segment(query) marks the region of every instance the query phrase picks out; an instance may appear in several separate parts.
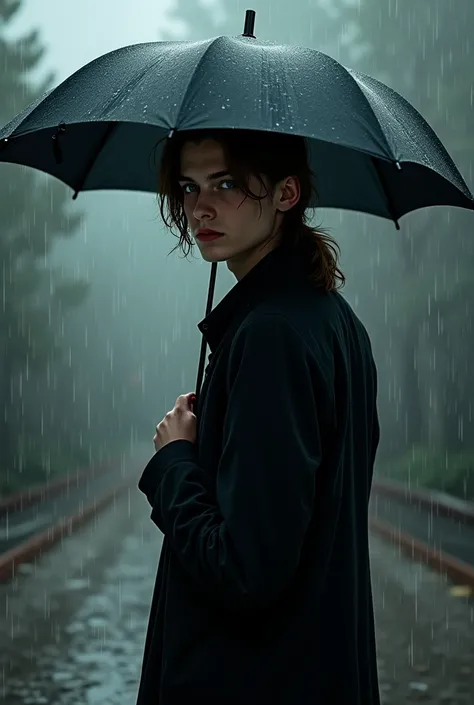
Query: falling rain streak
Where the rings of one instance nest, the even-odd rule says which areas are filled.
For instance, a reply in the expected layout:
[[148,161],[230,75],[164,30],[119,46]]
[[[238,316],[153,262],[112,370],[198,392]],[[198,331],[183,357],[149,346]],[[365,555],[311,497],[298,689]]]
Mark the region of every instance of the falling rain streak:
[[[74,202],[71,188],[33,169],[0,163],[0,452],[1,456],[0,501],[40,485],[45,489],[69,475],[67,489],[51,496],[44,491],[35,502],[0,514],[0,559],[24,542],[64,521],[63,536],[48,552],[17,565],[14,576],[1,584],[0,636],[1,694],[6,705],[131,705],[136,699],[145,634],[162,540],[136,487],[137,474],[152,456],[154,428],[180,395],[194,390],[200,345],[197,323],[204,317],[209,268],[196,251],[185,260],[179,249],[169,254],[178,241],[161,223],[156,195],[102,190],[82,192]],[[380,217],[333,209],[316,209],[312,223],[326,227],[341,246],[341,267],[347,278],[344,295],[368,328],[378,369],[381,440],[376,463],[376,481],[401,488],[399,495],[373,490],[370,517],[393,527],[391,539],[371,533],[371,557],[381,703],[391,705],[419,702],[458,705],[474,701],[474,582],[439,574],[436,562],[447,556],[474,569],[474,524],[458,517],[474,512],[474,325],[474,243],[473,214],[452,206],[417,210],[401,218],[399,231]],[[377,77],[409,100],[440,136],[469,187],[474,191],[474,75],[472,70],[473,0],[301,0],[297,3],[254,1],[259,39],[320,49],[346,66]],[[246,5],[240,3],[143,0],[134,14],[126,0],[103,0],[94,6],[95,33],[90,31],[90,13],[80,4],[68,3],[68,24],[52,2],[15,4],[0,0],[0,128],[46,90],[58,85],[84,64],[115,48],[141,42],[209,39],[220,34],[238,35]],[[262,92],[254,105],[270,115],[275,128],[295,129],[284,110],[269,104],[273,79],[262,65]],[[115,489],[133,474],[133,483],[103,506],[96,518],[77,531],[67,519]],[[218,268],[215,299],[217,303],[235,282],[224,262]],[[224,90],[218,100],[219,113],[230,120],[238,105]],[[429,567],[416,546],[427,544],[436,556]],[[122,89],[114,94],[119,118],[127,106]],[[303,97],[290,89],[285,100],[289,112]],[[172,112],[178,108],[171,85],[163,97]],[[154,117],[154,102],[143,96],[142,113]],[[421,488],[430,493],[431,506],[425,506],[415,493]],[[402,551],[404,534],[412,543]],[[317,173],[317,181],[324,185],[325,173]],[[449,501],[448,516],[439,508]],[[207,112],[200,96],[198,110]]]

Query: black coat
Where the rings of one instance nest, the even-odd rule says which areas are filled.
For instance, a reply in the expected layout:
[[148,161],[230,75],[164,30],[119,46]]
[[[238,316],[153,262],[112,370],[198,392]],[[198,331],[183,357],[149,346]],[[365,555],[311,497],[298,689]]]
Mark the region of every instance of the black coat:
[[138,484],[152,505],[151,518],[165,535],[151,608],[137,705],[379,705],[368,539],[368,503],[379,433],[376,400],[376,370],[367,332],[345,299],[337,292],[326,294],[305,279],[303,261],[282,246],[272,251],[241,279],[199,326],[209,342],[211,354],[199,404],[196,445],[180,439],[165,446],[150,460]]

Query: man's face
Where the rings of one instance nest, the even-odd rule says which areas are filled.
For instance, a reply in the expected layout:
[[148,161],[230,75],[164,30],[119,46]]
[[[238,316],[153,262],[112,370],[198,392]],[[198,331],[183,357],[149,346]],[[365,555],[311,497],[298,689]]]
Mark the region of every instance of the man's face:
[[[227,261],[228,268],[239,279],[273,248],[278,244],[277,237],[263,248],[263,243],[279,229],[283,216],[283,212],[296,203],[299,197],[299,185],[297,179],[291,176],[278,185],[273,196],[269,195],[260,201],[248,198],[237,187],[227,169],[221,144],[213,140],[207,139],[199,143],[186,142],[181,151],[180,185],[183,191],[184,209],[191,235],[205,260],[210,262]],[[220,238],[205,242],[197,239],[198,231],[204,227],[224,234]],[[263,195],[265,190],[259,180],[252,175],[249,182],[250,190],[257,195]],[[209,175],[221,172],[219,176],[209,180]]]

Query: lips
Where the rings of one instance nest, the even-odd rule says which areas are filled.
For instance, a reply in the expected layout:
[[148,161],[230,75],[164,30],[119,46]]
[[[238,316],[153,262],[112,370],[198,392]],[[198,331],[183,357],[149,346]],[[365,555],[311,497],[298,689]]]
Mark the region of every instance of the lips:
[[223,236],[223,233],[220,233],[216,231],[208,230],[202,230],[198,232],[197,237],[200,241],[210,241],[218,238]]

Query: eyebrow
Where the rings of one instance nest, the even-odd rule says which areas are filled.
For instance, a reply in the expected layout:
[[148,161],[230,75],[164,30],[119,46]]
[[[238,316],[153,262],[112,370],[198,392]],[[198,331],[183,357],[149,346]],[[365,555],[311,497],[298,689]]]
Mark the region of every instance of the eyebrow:
[[[220,171],[211,173],[206,177],[206,181],[212,181],[226,175],[231,175],[229,171],[227,170],[224,170]],[[178,177],[178,181],[190,181],[195,183],[194,179],[188,176],[183,175],[179,175]]]

